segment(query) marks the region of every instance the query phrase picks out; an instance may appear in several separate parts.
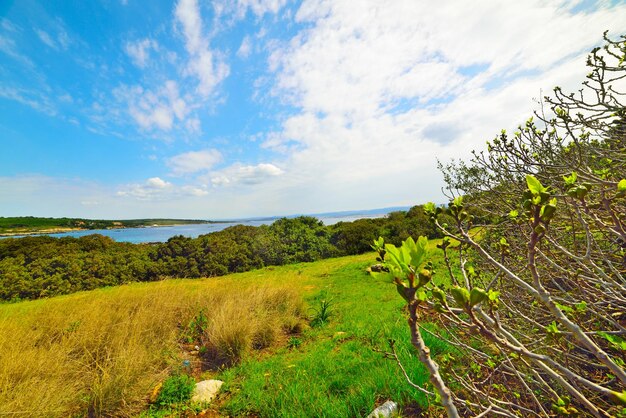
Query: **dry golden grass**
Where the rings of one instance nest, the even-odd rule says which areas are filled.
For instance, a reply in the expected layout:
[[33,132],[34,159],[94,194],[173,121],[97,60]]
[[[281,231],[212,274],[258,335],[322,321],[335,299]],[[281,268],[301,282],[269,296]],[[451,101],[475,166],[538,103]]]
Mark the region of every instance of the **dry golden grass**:
[[76,294],[50,299],[0,306],[0,416],[64,417],[69,416],[135,416],[145,405],[145,400],[153,387],[167,376],[172,366],[178,363],[180,331],[202,310],[207,314],[208,324],[202,338],[209,352],[225,363],[236,361],[252,349],[272,346],[284,329],[296,326],[304,310],[298,290],[284,285],[255,285],[253,280],[213,280],[176,280],[145,284],[137,284]]

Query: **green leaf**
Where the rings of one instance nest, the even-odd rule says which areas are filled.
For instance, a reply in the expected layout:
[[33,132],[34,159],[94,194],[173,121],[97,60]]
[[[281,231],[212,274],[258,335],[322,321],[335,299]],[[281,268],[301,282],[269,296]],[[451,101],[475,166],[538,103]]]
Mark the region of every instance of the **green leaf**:
[[516,219],[519,215],[518,211],[517,210],[513,210],[509,212],[509,217],[512,219]]
[[389,272],[375,272],[373,271],[369,273],[373,278],[388,281],[392,282],[395,277],[393,273]]
[[616,403],[618,403],[622,405],[626,405],[626,391],[622,391],[621,393],[617,392],[612,392],[610,395],[611,400]]
[[396,284],[396,287],[397,291],[403,299],[408,302],[410,301],[409,293],[409,289],[405,286],[401,284]]
[[580,312],[585,312],[587,308],[587,303],[584,301],[582,301],[576,304],[575,305],[576,310]]
[[426,215],[430,216],[434,216],[436,213],[436,207],[435,203],[431,202],[427,202],[429,203],[424,204],[424,211]]
[[428,239],[423,236],[419,236],[417,242],[414,242],[411,237],[413,244],[411,247],[409,260],[411,265],[416,269],[421,265],[426,255],[426,248],[428,243]]
[[446,303],[446,296],[444,292],[438,287],[434,287],[432,290],[432,294],[434,298],[438,300],[441,304],[445,305]]
[[526,176],[526,180],[528,187],[528,188],[533,194],[534,195],[538,195],[541,193],[546,191],[546,189],[540,182],[537,178],[530,174]]
[[484,300],[488,298],[488,294],[485,290],[481,288],[476,287],[471,290],[470,295],[470,305],[473,306],[484,301]]
[[556,321],[553,321],[552,323],[547,326],[546,327],[546,331],[549,335],[556,336],[560,334],[562,332],[560,332],[556,323]]
[[607,332],[598,332],[598,335],[602,336],[602,337],[610,343],[612,347],[626,352],[626,341],[620,337],[616,335],[605,333]]
[[619,181],[617,187],[618,192],[626,192],[626,179],[623,179]]
[[470,292],[465,288],[460,287],[456,286],[451,289],[451,293],[454,299],[458,306],[462,308],[466,308],[469,303],[470,297]]
[[499,297],[500,293],[499,291],[495,291],[491,289],[490,289],[488,293],[488,299],[492,302],[497,302]]
[[563,176],[566,186],[569,186],[574,185],[577,179],[577,174],[576,172],[572,172],[570,176]]

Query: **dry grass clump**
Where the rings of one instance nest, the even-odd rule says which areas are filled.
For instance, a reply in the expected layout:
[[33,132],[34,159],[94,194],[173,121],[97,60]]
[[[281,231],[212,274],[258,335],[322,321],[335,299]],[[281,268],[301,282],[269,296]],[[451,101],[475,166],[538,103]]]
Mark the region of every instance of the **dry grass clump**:
[[133,416],[142,408],[151,388],[168,374],[171,367],[179,363],[178,354],[181,331],[200,310],[207,313],[208,325],[203,334],[208,349],[227,364],[237,361],[253,347],[267,347],[276,342],[284,324],[296,323],[302,311],[302,301],[294,289],[225,285],[225,280],[193,281],[174,281],[126,286],[76,294],[57,298],[0,306],[0,416]]
[[213,367],[219,367],[228,366],[238,362],[252,349],[261,349],[273,346],[282,334],[294,332],[294,323],[299,323],[304,316],[303,302],[294,289],[283,288],[255,288],[254,291],[246,292],[241,299],[228,298],[220,302],[218,310],[209,315],[208,324],[200,336],[200,341],[206,350],[206,356]]

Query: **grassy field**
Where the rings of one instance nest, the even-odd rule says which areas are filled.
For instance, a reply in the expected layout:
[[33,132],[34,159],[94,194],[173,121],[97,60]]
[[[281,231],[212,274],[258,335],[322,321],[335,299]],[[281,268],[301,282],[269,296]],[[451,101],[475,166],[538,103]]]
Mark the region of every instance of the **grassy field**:
[[[408,412],[428,407],[428,400],[417,390],[409,388],[396,364],[381,354],[390,339],[398,340],[397,347],[408,372],[416,383],[426,382],[427,376],[412,351],[401,299],[392,285],[372,278],[364,270],[374,259],[373,253],[309,263],[270,268],[210,279],[178,280],[136,284],[79,293],[46,300],[0,305],[0,416],[137,416],[165,416],[172,412],[150,409],[147,400],[155,386],[173,374],[187,372],[197,379],[216,378],[226,381],[222,392],[211,407],[212,416],[301,417],[311,416],[346,417],[367,415],[374,407],[388,399],[394,399]],[[442,342],[427,340],[436,355],[449,349]],[[188,352],[197,340],[205,346],[201,357]],[[204,319],[201,332],[190,333],[200,319]]]

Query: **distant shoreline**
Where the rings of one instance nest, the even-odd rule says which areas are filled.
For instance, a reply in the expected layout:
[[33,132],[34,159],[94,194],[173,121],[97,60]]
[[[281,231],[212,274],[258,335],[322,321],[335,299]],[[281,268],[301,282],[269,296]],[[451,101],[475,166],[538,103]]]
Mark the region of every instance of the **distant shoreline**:
[[175,223],[163,225],[154,224],[152,225],[124,226],[117,226],[89,229],[91,228],[57,228],[59,227],[45,229],[22,231],[0,232],[0,237],[28,236],[41,235],[45,235],[63,233],[82,231],[113,230],[130,229],[151,228],[168,227],[190,225],[195,225],[217,223],[223,223],[218,221],[202,221],[204,222],[192,223]]
[[84,228],[49,228],[51,229],[37,230],[33,231],[33,230],[24,231],[20,232],[21,231],[9,232],[4,232],[0,233],[0,237],[4,237],[21,236],[30,235],[51,234],[62,233],[78,231],[85,230]]

